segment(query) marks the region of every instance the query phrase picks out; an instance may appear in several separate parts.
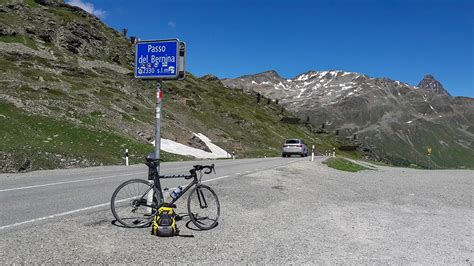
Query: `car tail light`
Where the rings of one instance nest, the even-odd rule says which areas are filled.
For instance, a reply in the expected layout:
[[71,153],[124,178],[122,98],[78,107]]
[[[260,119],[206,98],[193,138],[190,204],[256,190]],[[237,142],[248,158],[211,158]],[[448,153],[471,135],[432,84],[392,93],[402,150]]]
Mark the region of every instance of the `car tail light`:
[[300,144],[298,145],[296,146],[298,147],[302,147],[302,145]]

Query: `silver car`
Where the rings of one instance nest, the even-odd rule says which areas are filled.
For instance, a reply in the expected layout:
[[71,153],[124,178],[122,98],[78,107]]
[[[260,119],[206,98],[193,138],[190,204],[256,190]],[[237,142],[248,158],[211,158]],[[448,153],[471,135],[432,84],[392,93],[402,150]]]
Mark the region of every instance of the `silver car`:
[[302,157],[306,157],[308,154],[308,150],[307,146],[302,139],[287,139],[283,145],[282,152],[282,157],[288,157],[292,155],[299,155]]

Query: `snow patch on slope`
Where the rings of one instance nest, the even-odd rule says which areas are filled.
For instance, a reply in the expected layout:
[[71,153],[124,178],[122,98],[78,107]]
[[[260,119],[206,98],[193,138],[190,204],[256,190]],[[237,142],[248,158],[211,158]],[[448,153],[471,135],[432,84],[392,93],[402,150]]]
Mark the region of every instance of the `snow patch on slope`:
[[[192,133],[196,136],[202,140],[212,152],[208,152],[200,149],[195,148],[167,139],[161,138],[161,150],[171,153],[180,155],[191,156],[202,159],[230,158],[230,154],[218,146],[212,143],[210,139],[204,135],[200,133]],[[153,146],[155,141],[152,141]]]

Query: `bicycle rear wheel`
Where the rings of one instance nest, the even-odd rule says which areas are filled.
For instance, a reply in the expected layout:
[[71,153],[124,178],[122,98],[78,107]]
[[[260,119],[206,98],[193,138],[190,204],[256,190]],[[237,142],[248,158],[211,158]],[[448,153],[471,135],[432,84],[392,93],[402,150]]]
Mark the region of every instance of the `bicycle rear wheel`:
[[[114,192],[111,199],[111,209],[114,216],[119,223],[126,227],[144,227],[150,224],[157,210],[157,203],[152,193],[152,197],[148,194],[153,192],[153,183],[142,179],[134,179],[122,183]],[[150,197],[152,200],[148,203]]]
[[188,199],[188,213],[191,220],[195,226],[202,230],[206,230],[214,228],[217,225],[220,214],[220,206],[218,198],[216,194],[209,186],[203,185],[199,185],[194,188],[190,193]]

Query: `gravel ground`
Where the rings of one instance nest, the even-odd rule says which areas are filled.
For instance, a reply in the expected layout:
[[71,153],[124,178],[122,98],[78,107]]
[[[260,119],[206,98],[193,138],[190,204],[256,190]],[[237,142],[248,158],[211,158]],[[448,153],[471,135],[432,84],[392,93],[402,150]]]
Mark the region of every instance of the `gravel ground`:
[[[319,161],[315,162],[304,161],[273,169],[233,178],[227,178],[208,183],[218,193],[221,203],[221,221],[215,229],[208,231],[194,231],[186,220],[177,223],[182,234],[192,234],[194,238],[179,237],[161,238],[150,236],[150,228],[128,229],[113,225],[113,217],[109,209],[103,209],[20,228],[0,233],[0,264],[23,263],[186,263],[225,264],[229,263],[269,263],[273,264],[290,263],[358,263],[437,263],[472,263],[473,232],[472,185],[473,170],[447,170],[431,171],[381,167],[356,173],[347,173],[328,168]],[[180,201],[178,212],[184,212],[185,202]]]

